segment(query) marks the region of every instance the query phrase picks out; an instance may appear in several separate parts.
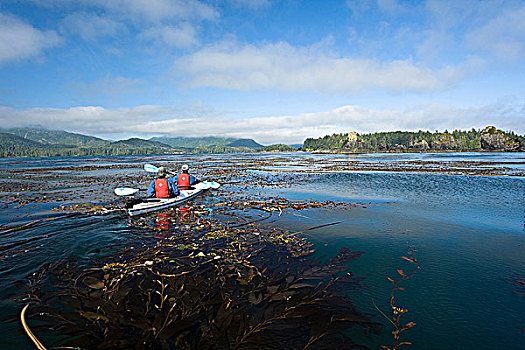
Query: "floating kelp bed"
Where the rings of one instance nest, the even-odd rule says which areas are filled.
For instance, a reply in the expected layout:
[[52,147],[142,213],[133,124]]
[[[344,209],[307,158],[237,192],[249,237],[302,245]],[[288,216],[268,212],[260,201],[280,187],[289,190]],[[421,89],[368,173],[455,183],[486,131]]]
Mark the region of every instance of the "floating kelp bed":
[[[209,208],[198,206],[171,211],[134,221],[139,230],[150,231],[156,242],[126,249],[87,269],[79,267],[72,260],[45,267],[30,277],[30,299],[35,301],[25,316],[30,323],[40,320],[32,329],[47,345],[105,349],[151,348],[166,349],[275,349],[333,348],[337,346],[348,348],[368,348],[354,340],[379,330],[379,325],[357,310],[348,296],[348,292],[360,288],[361,279],[352,276],[346,263],[357,258],[363,253],[343,248],[338,255],[324,262],[312,258],[313,245],[299,235],[275,229],[265,230],[246,219],[226,225],[213,220]],[[278,197],[264,201],[215,203],[213,216],[238,210],[263,211],[270,215],[287,210],[300,210],[310,207],[339,205],[335,203],[288,202]]]
[[[407,321],[419,324],[408,332],[406,339],[424,347],[439,344],[444,336],[449,347],[462,348],[472,345],[513,348],[524,330],[519,311],[503,315],[500,310],[517,310],[485,272],[499,271],[511,296],[523,296],[523,275],[514,242],[522,246],[517,235],[491,235],[492,220],[500,216],[515,226],[518,203],[506,193],[517,193],[518,180],[383,174],[371,174],[367,171],[408,173],[524,176],[521,168],[510,161],[495,164],[472,161],[470,155],[460,162],[409,160],[375,160],[369,156],[291,154],[275,155],[182,156],[115,158],[101,163],[99,159],[68,159],[63,168],[33,166],[31,161],[0,169],[2,213],[0,259],[3,264],[4,320],[14,321],[27,303],[26,322],[48,349],[67,346],[85,348],[325,348],[339,346],[365,348],[354,344],[390,344],[392,326],[388,321],[398,309],[388,312],[385,279],[400,267],[385,255],[397,249],[391,239],[397,231],[405,233],[417,223],[387,221],[399,214],[422,223],[417,240],[425,249],[437,247],[450,236],[437,236],[446,232],[450,225],[418,216],[426,211],[448,217],[451,210],[463,211],[456,222],[486,234],[474,236],[458,226],[457,236],[472,244],[453,258],[471,258],[476,264],[459,264],[448,255],[426,255],[425,261],[441,258],[438,264],[425,263],[425,273],[438,281],[448,271],[463,277],[457,288],[421,284],[413,285],[418,297],[397,308],[426,311],[408,315]],[[195,176],[220,182],[222,187],[194,200],[190,209],[165,212],[127,222],[125,211],[103,211],[123,208],[122,198],[116,198],[111,190],[117,186],[145,188],[153,178],[142,169],[147,161],[172,170],[189,163]],[[401,198],[401,202],[386,208],[381,201],[360,204],[285,200],[274,195],[299,199],[307,195],[317,199],[350,198]],[[315,261],[350,241],[354,249],[370,250],[371,264],[346,263],[361,253],[344,250],[332,261]],[[484,199],[476,211],[457,203],[457,187],[470,194],[487,187],[488,196],[473,196],[469,199],[502,197],[500,201]],[[21,336],[19,322],[4,322],[5,348],[16,348]],[[489,238],[502,247],[504,264],[489,265],[480,253],[490,246]],[[469,298],[462,292],[473,273],[483,275],[486,288]],[[325,246],[317,254],[301,232],[324,227],[323,236],[315,235]],[[359,269],[373,290],[357,297],[351,290],[360,288],[359,280],[348,272]],[[362,336],[378,330],[378,325],[354,308],[352,301],[386,326],[383,333],[370,339]],[[458,303],[422,302],[437,292],[449,294]],[[346,227],[364,228],[341,238],[345,228],[329,229],[341,219]],[[456,320],[453,332],[438,316],[444,313]],[[18,290],[20,277],[26,285],[14,304],[11,298]],[[509,328],[520,330],[518,337],[506,328],[505,322],[492,322],[493,318],[504,317]],[[469,305],[468,312],[455,313],[454,305]],[[373,296],[384,312],[374,309],[369,295]],[[522,273],[512,277],[500,265]],[[353,210],[354,206],[368,209],[346,214],[340,210]],[[489,203],[502,212],[489,213]],[[56,228],[44,221],[58,219]],[[485,227],[470,222],[476,216]],[[443,203],[431,211],[429,203]],[[517,232],[512,228],[501,228],[502,232]],[[439,191],[434,191],[436,183],[445,186]],[[415,209],[412,214],[398,209]],[[114,252],[125,244],[127,249]]]

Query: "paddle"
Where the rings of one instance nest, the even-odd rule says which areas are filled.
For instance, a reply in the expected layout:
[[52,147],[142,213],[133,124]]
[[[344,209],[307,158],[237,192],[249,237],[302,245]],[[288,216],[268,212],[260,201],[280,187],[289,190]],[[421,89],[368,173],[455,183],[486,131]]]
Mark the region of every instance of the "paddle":
[[115,194],[119,196],[127,196],[132,195],[140,191],[140,189],[132,188],[115,188],[114,191]]
[[[127,196],[132,195],[140,191],[140,189],[122,187],[124,188],[116,188],[114,189],[114,193],[119,196]],[[144,168],[147,172],[158,173],[161,169],[151,164],[146,164],[145,163]]]
[[[125,188],[118,188],[114,189],[114,193],[119,196],[127,196],[132,195],[140,191],[140,189],[133,188],[129,188],[123,187]],[[148,172],[154,173],[158,173],[161,169],[151,164],[146,164],[144,165],[144,169]],[[216,188],[218,187],[214,187],[212,188]]]
[[[142,189],[122,187],[124,188],[116,188],[114,189],[114,193],[119,196],[126,196],[133,195],[141,190]],[[209,188],[216,189],[222,186],[218,183],[214,181],[204,181],[200,183],[201,188],[207,189]]]
[[144,166],[144,170],[148,172],[157,173],[160,169],[157,167],[151,164],[145,164]]
[[204,181],[201,183],[206,184],[210,187],[208,188],[211,188],[216,189],[220,187],[221,185],[218,183],[214,181]]
[[[151,164],[145,164],[144,166],[144,170],[148,172],[154,173],[158,173],[161,169]],[[208,188],[211,188],[216,189],[220,187],[220,184],[216,182],[212,181],[202,181],[202,183],[206,183],[208,184]],[[166,172],[170,174],[174,175],[176,174],[167,171]]]
[[[144,170],[148,172],[154,173],[158,173],[161,169],[151,164],[145,164],[144,166]],[[174,175],[176,174],[165,170],[165,172],[166,172],[172,175]]]

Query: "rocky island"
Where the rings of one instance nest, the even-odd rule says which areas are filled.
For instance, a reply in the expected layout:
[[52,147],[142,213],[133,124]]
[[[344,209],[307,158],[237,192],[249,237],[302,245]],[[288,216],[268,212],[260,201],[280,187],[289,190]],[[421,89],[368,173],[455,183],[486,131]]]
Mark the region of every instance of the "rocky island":
[[525,137],[517,135],[513,132],[505,132],[493,126],[487,126],[482,130],[458,131],[448,132],[448,131],[432,133],[428,131],[409,132],[401,131],[361,134],[351,131],[346,134],[335,134],[316,139],[310,138],[305,140],[302,149],[306,151],[324,151],[349,153],[368,152],[423,152],[446,151],[525,151]]

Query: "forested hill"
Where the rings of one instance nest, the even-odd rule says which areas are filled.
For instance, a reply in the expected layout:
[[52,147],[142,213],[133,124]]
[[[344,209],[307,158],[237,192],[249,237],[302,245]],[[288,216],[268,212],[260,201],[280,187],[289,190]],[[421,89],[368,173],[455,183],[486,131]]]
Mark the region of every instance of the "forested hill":
[[13,153],[26,149],[36,148],[37,149],[43,149],[47,148],[47,146],[35,141],[29,140],[16,135],[0,132],[0,145],[2,145],[2,148],[9,149],[13,151]]
[[78,147],[73,145],[63,144],[52,144],[39,142],[28,139],[9,133],[0,133],[0,157],[18,157],[33,156],[37,157],[44,156],[73,156],[96,155],[124,155],[157,154],[169,152],[172,153],[178,151],[166,145],[161,146],[162,144],[145,140],[135,139],[125,140],[112,143],[106,141],[102,146],[86,147]]
[[33,128],[18,128],[16,129],[0,129],[0,157],[41,156],[72,156],[95,155],[129,155],[152,154],[199,153],[224,153],[270,151],[293,151],[297,149],[282,145],[275,145],[264,147],[251,139],[241,139],[214,137],[189,138],[181,137],[173,137],[153,138],[149,140],[134,138],[112,142],[94,137],[62,131]]
[[161,148],[168,149],[173,147],[166,144],[157,141],[145,140],[138,138],[129,138],[131,139],[116,141],[111,143],[111,147],[134,148]]
[[488,126],[482,130],[459,131],[461,130],[438,132],[421,131],[415,132],[398,131],[362,134],[351,132],[344,134],[334,134],[319,138],[307,138],[303,144],[302,150],[309,151],[373,152],[406,151],[465,151],[488,150],[513,151],[525,151],[525,137],[517,135],[513,132],[505,132],[492,126]]
[[96,137],[88,136],[64,131],[33,128],[15,128],[11,129],[0,129],[0,132],[16,135],[24,139],[29,140],[48,145],[56,145],[82,147],[101,147],[106,146],[111,142]]
[[256,142],[252,139],[240,139],[210,136],[208,137],[154,137],[149,140],[151,141],[155,141],[164,143],[173,147],[187,148],[189,149],[196,148],[203,149],[208,148],[235,147],[259,149],[263,148],[264,146]]
[[262,148],[264,147],[251,139],[238,139],[228,144],[227,146],[234,147],[244,147],[258,149]]
[[226,146],[231,143],[237,140],[233,138],[229,138],[217,137],[210,136],[208,137],[155,137],[148,139],[151,141],[155,141],[163,143],[168,145],[172,147],[181,148],[190,148],[216,146]]

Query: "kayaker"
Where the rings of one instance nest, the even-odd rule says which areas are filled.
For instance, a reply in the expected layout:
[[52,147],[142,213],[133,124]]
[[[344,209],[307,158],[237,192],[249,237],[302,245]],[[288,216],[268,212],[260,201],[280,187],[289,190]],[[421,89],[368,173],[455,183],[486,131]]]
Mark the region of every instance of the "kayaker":
[[193,185],[199,182],[200,182],[200,180],[194,176],[190,174],[189,173],[189,166],[185,164],[181,166],[181,172],[178,176],[177,179],[177,183],[178,187],[180,190],[184,190],[188,189]]
[[157,174],[157,179],[153,180],[149,186],[147,190],[147,197],[165,198],[178,196],[180,193],[179,187],[177,185],[175,176],[171,176],[168,178],[166,178],[166,171],[162,167]]

